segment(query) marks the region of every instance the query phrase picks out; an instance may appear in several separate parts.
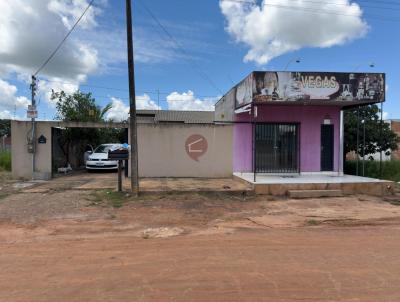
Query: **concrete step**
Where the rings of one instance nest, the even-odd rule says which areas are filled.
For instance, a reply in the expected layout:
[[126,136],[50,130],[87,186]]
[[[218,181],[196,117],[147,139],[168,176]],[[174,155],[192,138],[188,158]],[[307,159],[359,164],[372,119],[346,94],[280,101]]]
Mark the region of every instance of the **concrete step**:
[[332,197],[339,197],[343,196],[343,194],[342,190],[288,190],[287,192],[289,197],[294,199],[309,198]]

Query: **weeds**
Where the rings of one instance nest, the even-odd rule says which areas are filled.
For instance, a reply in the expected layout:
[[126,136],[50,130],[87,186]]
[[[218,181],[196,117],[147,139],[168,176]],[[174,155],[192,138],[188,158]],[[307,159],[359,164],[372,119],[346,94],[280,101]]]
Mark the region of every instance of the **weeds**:
[[316,226],[321,224],[321,222],[313,219],[308,220],[306,221],[307,225],[312,226]]
[[[400,160],[393,160],[389,161],[382,161],[382,179],[400,182]],[[365,163],[365,176],[373,178],[380,178],[380,161],[366,160]],[[356,175],[356,171],[357,161],[352,160],[345,162],[345,173],[347,174]],[[361,175],[362,167],[362,160],[359,163],[359,175]]]
[[101,191],[95,191],[91,193],[89,201],[90,200],[91,201],[90,206],[101,206],[108,207],[110,206],[114,208],[120,208],[126,203],[129,201],[130,196],[125,193],[112,191],[103,190]]
[[400,200],[391,200],[390,203],[391,205],[400,206]]
[[9,151],[0,151],[0,169],[8,171],[11,171],[11,152]]

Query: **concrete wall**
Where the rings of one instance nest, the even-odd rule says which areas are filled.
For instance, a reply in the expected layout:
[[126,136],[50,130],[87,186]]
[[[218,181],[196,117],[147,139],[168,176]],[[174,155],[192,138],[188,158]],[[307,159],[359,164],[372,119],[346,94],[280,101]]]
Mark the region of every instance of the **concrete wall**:
[[[334,171],[338,171],[339,166],[340,134],[340,107],[332,106],[319,106],[285,105],[281,106],[269,105],[258,105],[257,112],[256,122],[272,122],[276,123],[283,122],[300,123],[300,172],[321,172],[320,164],[321,146],[320,138],[321,125],[326,117],[330,118],[331,122],[334,126]],[[234,133],[234,146],[240,146],[238,151],[234,151],[234,172],[252,172],[252,162],[253,149],[251,138],[249,141],[249,131],[251,135],[251,125],[246,127],[243,122],[251,122],[251,116],[247,113],[236,114],[236,121]]]
[[[138,124],[139,168],[140,177],[232,177],[232,135],[233,127],[229,125],[197,124],[186,124],[177,123],[173,124]],[[14,178],[32,179],[32,155],[27,152],[27,137],[31,128],[30,122],[18,121],[12,121],[12,173]],[[48,179],[51,175],[52,153],[51,128],[59,126],[58,122],[37,122],[37,137],[44,135],[47,139],[47,144],[37,144],[36,163],[36,179]],[[208,146],[206,153],[199,157],[197,161],[188,156],[185,146],[187,138],[196,134],[201,135],[207,140]],[[84,127],[84,123],[79,126]]]
[[[27,136],[30,134],[31,126],[30,122],[18,121],[11,121],[11,127],[12,145],[11,149],[12,153],[12,172],[13,178],[20,179],[32,179],[32,154],[28,153],[27,148]],[[46,144],[36,144],[36,164],[37,178],[42,179],[48,179],[51,175],[51,143],[51,124],[46,122],[42,123],[36,123],[36,129],[37,137],[44,136],[47,138]]]
[[[203,125],[193,124],[143,124],[138,126],[139,162],[139,175],[142,177],[232,177],[232,131],[233,129],[231,125],[213,125],[207,124]],[[188,156],[185,147],[186,140],[192,135],[201,134],[207,141],[208,145],[207,152],[196,161]]]

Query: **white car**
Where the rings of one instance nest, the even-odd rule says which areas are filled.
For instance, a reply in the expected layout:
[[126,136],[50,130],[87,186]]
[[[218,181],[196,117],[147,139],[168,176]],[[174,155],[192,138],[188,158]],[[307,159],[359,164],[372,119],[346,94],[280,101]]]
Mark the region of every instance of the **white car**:
[[114,170],[118,169],[118,161],[116,160],[109,160],[108,157],[108,151],[110,150],[114,150],[122,146],[122,144],[102,144],[95,149],[94,152],[90,154],[86,162],[86,168],[88,171],[99,170]]

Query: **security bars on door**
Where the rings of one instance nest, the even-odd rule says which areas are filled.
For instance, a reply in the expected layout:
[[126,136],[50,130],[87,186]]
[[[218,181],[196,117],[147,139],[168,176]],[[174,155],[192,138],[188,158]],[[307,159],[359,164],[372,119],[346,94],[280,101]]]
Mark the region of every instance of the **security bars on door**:
[[255,136],[254,165],[255,173],[299,173],[299,158],[298,135],[298,124],[259,123],[255,123]]

